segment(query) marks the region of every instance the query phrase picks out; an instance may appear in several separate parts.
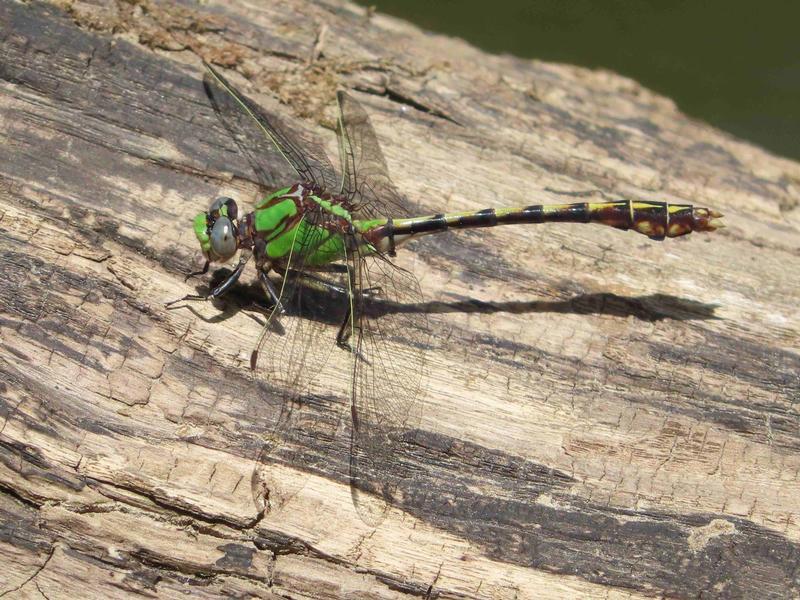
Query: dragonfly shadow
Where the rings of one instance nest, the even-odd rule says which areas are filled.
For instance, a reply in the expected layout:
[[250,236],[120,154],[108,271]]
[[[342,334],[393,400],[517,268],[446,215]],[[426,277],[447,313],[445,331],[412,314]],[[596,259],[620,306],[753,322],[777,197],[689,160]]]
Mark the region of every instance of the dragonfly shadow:
[[[412,304],[402,304],[381,299],[380,293],[367,297],[364,303],[364,310],[368,316],[376,318],[387,314],[410,313],[442,314],[453,313],[479,313],[483,314],[506,313],[518,314],[543,313],[614,316],[619,317],[633,317],[641,321],[655,322],[667,319],[686,321],[719,319],[715,312],[719,305],[709,304],[686,298],[665,294],[653,294],[637,296],[622,296],[612,293],[602,293],[581,294],[565,300],[541,300],[498,302],[488,302],[471,298],[460,298],[450,301],[439,300]],[[343,295],[334,291],[323,291],[311,286],[302,286],[303,309],[295,299],[283,299],[284,307],[289,315],[300,314],[338,326],[344,318],[347,304]],[[263,291],[257,283],[244,284],[240,283],[232,288],[224,297],[213,301],[222,311],[213,317],[204,317],[188,306],[198,317],[213,323],[225,321],[242,309],[254,309],[262,314],[264,319],[249,315],[263,327],[271,307],[266,305]],[[220,269],[212,276],[211,287],[222,281],[231,272],[226,269]],[[280,327],[278,319],[273,326]]]
[[[262,327],[266,324],[272,309],[260,284],[256,282],[245,283],[240,281],[223,295],[210,301],[220,312],[211,317],[205,316],[193,307],[193,303],[203,300],[188,300],[175,304],[172,308],[184,308],[192,312],[198,319],[214,324],[223,322],[243,311]],[[300,284],[296,287],[301,293],[280,299],[287,316],[300,316],[338,326],[344,320],[348,304],[345,295],[331,290],[324,290],[308,285]],[[220,268],[214,272],[209,280],[195,287],[197,295],[207,295],[209,291],[223,282],[233,272],[226,268]],[[275,329],[279,334],[283,333],[279,318],[270,321],[270,328]],[[386,310],[382,314],[400,311]],[[274,282],[279,290],[280,282]]]
[[643,321],[654,322],[669,319],[686,321],[718,319],[714,312],[719,305],[708,304],[685,298],[663,294],[655,294],[627,297],[611,293],[581,294],[567,300],[546,300],[495,302],[486,302],[481,300],[466,298],[453,301],[435,301],[412,305],[396,305],[375,301],[368,303],[367,310],[377,316],[386,312],[425,312],[429,314],[462,313],[481,313],[485,314],[502,313],[524,314],[528,313],[591,314],[624,317],[631,316]]
[[[196,318],[210,324],[218,324],[223,322],[243,311],[261,327],[265,326],[272,307],[265,305],[263,292],[257,284],[244,285],[239,284],[234,286],[228,293],[221,297],[206,300],[198,298],[185,299],[169,304],[168,309],[173,310],[181,308],[190,311]],[[201,283],[195,288],[196,296],[205,296],[215,287],[222,283],[233,272],[229,269],[222,268],[215,271],[208,282]],[[210,302],[220,312],[210,317],[205,315],[193,307],[199,302]],[[275,322],[271,326],[280,328],[279,323]],[[261,316],[255,316],[253,312],[257,313]]]

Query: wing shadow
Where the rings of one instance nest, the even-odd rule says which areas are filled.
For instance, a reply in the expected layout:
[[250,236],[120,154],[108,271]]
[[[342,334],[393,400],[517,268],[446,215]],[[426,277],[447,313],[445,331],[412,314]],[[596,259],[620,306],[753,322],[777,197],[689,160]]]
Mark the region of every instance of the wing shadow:
[[411,307],[403,306],[386,307],[386,310],[407,311],[422,311],[432,314],[457,313],[510,313],[515,314],[538,313],[572,314],[587,315],[591,314],[624,317],[633,317],[643,321],[652,322],[668,319],[687,321],[717,319],[715,312],[718,305],[704,303],[690,299],[664,294],[653,294],[627,297],[605,292],[601,293],[580,294],[566,300],[542,300],[499,302],[490,302],[469,298],[465,298],[452,301],[433,301]]
[[[382,300],[379,295],[366,299],[364,307],[369,316],[375,317],[395,313],[419,313],[436,314],[459,313],[480,313],[484,314],[505,313],[519,314],[538,313],[597,315],[632,317],[645,322],[655,322],[667,319],[685,321],[718,319],[715,312],[719,305],[709,304],[686,298],[665,294],[652,294],[636,296],[623,296],[612,293],[600,293],[580,294],[564,300],[544,300],[489,302],[472,298],[459,298],[449,301],[441,300],[412,304],[401,304]],[[204,319],[210,322],[225,321],[241,309],[252,308],[266,316],[270,312],[258,283],[239,283],[222,298],[214,301],[221,312],[213,317]],[[304,315],[310,314],[332,325],[339,325],[343,320],[347,303],[343,295],[332,291],[323,291],[310,286],[303,286]],[[217,285],[231,272],[227,269],[220,269],[213,274],[210,287]],[[290,315],[296,313],[299,307],[294,300],[285,301],[285,308]],[[198,312],[192,310],[199,318],[203,318]],[[262,322],[260,318],[253,317],[256,322]]]

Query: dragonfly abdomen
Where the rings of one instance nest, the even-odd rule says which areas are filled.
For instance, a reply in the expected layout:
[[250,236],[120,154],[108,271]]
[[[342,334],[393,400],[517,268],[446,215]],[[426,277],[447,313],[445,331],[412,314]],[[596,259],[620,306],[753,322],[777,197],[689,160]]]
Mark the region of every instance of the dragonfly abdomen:
[[454,229],[485,227],[509,224],[533,224],[551,222],[597,223],[621,229],[631,229],[656,240],[684,235],[693,231],[712,231],[723,226],[719,219],[722,215],[715,211],[690,205],[656,202],[625,200],[593,203],[588,202],[565,204],[537,205],[511,208],[485,209],[472,212],[444,214],[404,219],[396,219],[391,222],[391,233],[400,241],[408,237]]

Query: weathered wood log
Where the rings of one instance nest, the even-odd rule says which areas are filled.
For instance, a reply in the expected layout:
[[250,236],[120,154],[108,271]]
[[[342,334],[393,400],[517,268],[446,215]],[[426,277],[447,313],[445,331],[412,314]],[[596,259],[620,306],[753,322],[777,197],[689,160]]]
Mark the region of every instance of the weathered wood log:
[[[11,597],[231,596],[350,597],[641,597],[796,597],[800,592],[800,353],[800,167],[683,116],[670,102],[613,73],[494,56],[344,3],[184,4],[122,1],[27,3],[4,0],[0,6],[0,518],[0,595]],[[260,196],[252,173],[217,120],[203,92],[201,56],[225,67],[257,101],[316,132],[333,149],[334,91],[348,88],[370,111],[396,184],[424,213],[602,197],[688,202],[725,212],[727,230],[657,243],[631,233],[584,225],[518,226],[431,236],[397,258],[424,283],[435,343],[429,351],[422,417],[396,452],[417,475],[377,529],[362,523],[351,502],[347,476],[347,376],[338,376],[336,355],[304,407],[297,460],[256,465],[263,437],[279,408],[246,367],[259,330],[246,280],[221,303],[168,311],[163,304],[196,288],[183,280],[199,256],[189,220],[221,192],[247,204]],[[264,486],[251,486],[256,467]]]

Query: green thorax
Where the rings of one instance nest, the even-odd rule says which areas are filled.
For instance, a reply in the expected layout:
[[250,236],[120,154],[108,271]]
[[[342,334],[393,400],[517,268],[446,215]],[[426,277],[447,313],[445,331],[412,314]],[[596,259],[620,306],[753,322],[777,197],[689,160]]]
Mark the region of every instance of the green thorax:
[[354,220],[344,200],[300,185],[278,190],[260,201],[251,216],[251,230],[254,237],[261,238],[265,243],[266,260],[276,263],[292,261],[304,255],[305,266],[321,266],[337,261],[344,260],[355,252],[357,247],[361,253],[373,253],[375,248],[355,232],[362,234],[379,225],[385,223],[387,219],[371,220]]

